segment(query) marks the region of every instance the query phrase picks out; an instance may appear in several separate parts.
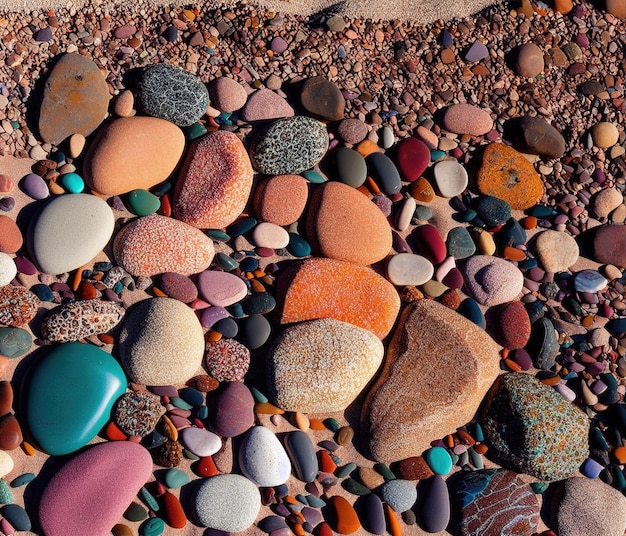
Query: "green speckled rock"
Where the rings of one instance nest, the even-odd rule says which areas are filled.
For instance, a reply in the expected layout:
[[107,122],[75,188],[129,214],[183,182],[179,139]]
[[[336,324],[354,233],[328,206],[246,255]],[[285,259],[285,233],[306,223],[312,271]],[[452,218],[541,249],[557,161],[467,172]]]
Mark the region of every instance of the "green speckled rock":
[[481,421],[490,455],[496,462],[519,473],[525,473],[546,481],[560,480],[569,477],[577,470],[588,454],[589,421],[585,414],[566,400],[552,388],[543,384],[533,376],[517,373],[501,375],[487,395],[481,417]]

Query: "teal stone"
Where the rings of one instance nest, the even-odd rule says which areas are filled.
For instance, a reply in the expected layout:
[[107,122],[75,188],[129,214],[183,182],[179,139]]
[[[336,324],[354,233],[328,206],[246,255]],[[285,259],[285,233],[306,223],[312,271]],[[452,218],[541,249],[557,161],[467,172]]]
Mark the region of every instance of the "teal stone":
[[14,327],[2,327],[0,330],[0,355],[4,356],[8,358],[13,358],[21,356],[28,352],[32,344],[32,335],[27,331],[23,329]]
[[626,487],[626,478],[620,468],[616,466],[612,466],[612,473],[613,479],[612,486],[621,491],[623,491]]
[[506,223],[511,217],[511,207],[506,201],[492,196],[483,196],[479,198],[474,207],[480,219],[489,227],[497,226]]
[[293,233],[289,233],[289,242],[287,248],[290,253],[295,257],[300,258],[309,256],[311,253],[311,247],[309,243],[303,238],[299,234]]
[[205,401],[205,394],[198,390],[190,387],[187,387],[180,389],[179,394],[182,399],[193,406],[202,406]]
[[256,403],[265,403],[269,402],[269,400],[267,396],[266,396],[254,386],[251,386],[250,390]]
[[11,481],[10,486],[15,488],[20,487],[26,484],[27,484],[36,478],[36,475],[33,473],[24,473]]
[[11,525],[16,531],[30,531],[32,527],[32,524],[27,512],[20,506],[16,504],[9,504],[4,506],[0,509],[0,513]]
[[239,268],[239,263],[234,259],[228,255],[221,253],[217,253],[216,258],[218,262],[223,269],[227,271],[231,271]]
[[433,149],[432,151],[431,149],[431,162],[435,162],[447,155],[446,154],[445,152],[437,149]]
[[481,310],[477,302],[471,298],[467,298],[462,301],[458,309],[459,313],[473,322],[481,328],[485,329],[485,319]]
[[419,220],[427,221],[431,219],[433,215],[432,209],[424,205],[417,205],[414,213],[414,217]]
[[191,141],[196,139],[202,136],[207,133],[206,127],[200,123],[196,122],[188,126],[183,129],[187,140]]
[[521,269],[526,270],[534,268],[538,266],[538,262],[536,258],[528,258],[518,262],[518,267]]
[[340,426],[336,419],[332,418],[328,418],[323,421],[323,423],[327,428],[333,432],[335,432],[339,430]]
[[144,486],[140,490],[138,494],[142,500],[153,512],[157,512],[160,508],[158,503],[156,499]]
[[460,220],[463,222],[470,222],[474,220],[478,215],[476,211],[470,208],[469,208],[461,213],[460,214]]
[[484,439],[484,435],[482,427],[479,422],[477,422],[473,424],[473,435],[474,439],[478,442],[483,442],[485,438]]
[[326,506],[326,502],[320,498],[315,496],[311,494],[310,494],[306,496],[307,503],[312,507],[315,508],[322,508]]
[[254,218],[244,218],[232,224],[228,227],[228,234],[233,238],[237,237],[244,234],[254,228],[257,224],[257,220]]
[[12,492],[8,484],[2,478],[0,481],[0,504],[14,504],[14,497]]
[[392,472],[388,466],[382,463],[376,463],[373,467],[376,472],[377,472],[387,480],[395,480],[396,478],[395,474]]
[[534,482],[529,484],[531,488],[535,494],[542,494],[548,489],[549,485],[549,483],[545,482]]
[[152,188],[152,193],[153,191],[154,195],[161,196],[170,191],[172,187],[172,183],[168,181],[166,181]]
[[448,254],[456,259],[464,259],[473,255],[477,249],[471,236],[466,227],[455,227],[449,231],[446,240],[446,246]]
[[62,455],[74,452],[89,443],[109,420],[114,403],[126,390],[127,380],[122,368],[115,358],[106,352],[94,346],[77,342],[73,342],[53,347],[37,364],[27,379],[25,391],[25,420],[33,438],[46,453],[53,455]]
[[180,409],[186,410],[190,410],[193,406],[181,398],[177,397],[171,397],[170,400],[171,404]]
[[203,420],[207,418],[208,418],[208,407],[206,406],[200,406],[197,411],[197,415],[198,419]]
[[253,294],[242,303],[243,310],[246,315],[262,314],[266,314],[272,311],[276,306],[276,301],[274,297],[267,292],[258,292]]
[[70,173],[62,174],[61,180],[62,184],[66,191],[74,194],[83,192],[85,186],[83,178],[76,173],[72,172]]
[[359,482],[352,478],[348,478],[342,482],[342,486],[345,490],[354,495],[361,496],[369,495],[371,492],[371,490]]
[[593,427],[590,431],[590,439],[589,437],[590,447],[608,451],[610,447],[609,446],[601,430],[597,427]]
[[139,528],[139,536],[159,536],[163,533],[165,529],[165,523],[161,518],[156,517],[146,520]]
[[179,488],[185,485],[190,482],[190,477],[185,472],[175,468],[171,468],[165,472],[164,481],[168,488]]
[[334,473],[336,477],[341,478],[348,476],[348,475],[354,471],[357,467],[356,463],[352,462],[350,462],[338,468],[337,468]]
[[429,449],[424,453],[424,458],[431,470],[437,475],[447,475],[452,469],[452,460],[448,452],[445,448],[436,446]]
[[225,242],[230,240],[230,236],[226,233],[220,230],[216,229],[210,229],[206,231],[207,236],[214,240],[221,241]]
[[311,170],[307,170],[302,173],[302,176],[310,182],[314,184],[321,184],[327,182],[322,175],[315,171]]
[[555,210],[549,207],[542,205],[536,205],[526,211],[527,214],[538,218],[548,218],[554,216],[558,214]]
[[365,181],[367,177],[367,165],[365,160],[362,155],[353,149],[345,147],[341,147],[334,152],[334,161],[335,173],[338,180],[352,187],[357,188],[361,186]]
[[128,195],[128,202],[130,211],[137,216],[145,216],[156,213],[161,205],[160,199],[156,196],[146,190],[140,189],[132,190]]

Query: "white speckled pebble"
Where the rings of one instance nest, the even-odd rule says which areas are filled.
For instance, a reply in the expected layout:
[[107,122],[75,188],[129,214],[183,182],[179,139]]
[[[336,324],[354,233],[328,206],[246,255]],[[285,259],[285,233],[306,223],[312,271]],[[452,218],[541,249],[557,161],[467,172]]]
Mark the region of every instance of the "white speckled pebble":
[[468,182],[468,176],[467,172],[463,166],[454,160],[444,160],[435,165],[433,171],[436,184],[440,194],[446,198],[454,197],[460,194],[467,188]]
[[220,437],[213,433],[205,429],[194,427],[191,427],[181,430],[180,435],[181,442],[185,448],[194,454],[201,457],[211,456],[220,450],[222,446],[222,443]]
[[419,255],[408,253],[400,253],[390,258],[387,265],[387,277],[392,284],[399,286],[403,286],[412,285],[416,286],[421,285],[430,280],[434,272],[434,268],[431,262],[427,259]]
[[268,222],[262,222],[256,226],[252,234],[252,240],[257,247],[265,247],[275,249],[285,248],[289,242],[289,235],[287,231],[278,225]]
[[12,471],[14,466],[14,462],[10,455],[7,452],[0,450],[0,478],[2,478]]
[[400,231],[406,230],[409,226],[415,212],[416,206],[416,202],[413,197],[409,197],[404,199],[399,214],[398,213],[396,228]]
[[262,426],[255,426],[247,432],[240,446],[239,453],[239,464],[242,473],[260,487],[271,487],[281,485],[287,481],[291,472],[291,464],[287,453],[274,433],[270,430]]
[[389,504],[394,511],[399,512],[403,512],[409,510],[417,500],[417,490],[415,484],[407,480],[397,479],[386,482],[381,489],[381,493],[383,501]]
[[0,286],[4,286],[9,284],[13,280],[17,274],[17,268],[14,261],[12,257],[5,253],[0,253]]

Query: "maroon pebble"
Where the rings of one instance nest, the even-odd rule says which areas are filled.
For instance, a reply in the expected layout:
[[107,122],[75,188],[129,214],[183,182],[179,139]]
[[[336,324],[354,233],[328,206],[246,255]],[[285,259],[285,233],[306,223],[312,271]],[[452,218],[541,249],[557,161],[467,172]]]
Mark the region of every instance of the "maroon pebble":
[[254,424],[254,399],[249,389],[242,382],[228,382],[223,389],[216,395],[214,407],[215,411],[214,426],[215,432],[222,437],[234,437],[239,435],[251,428]]
[[194,283],[189,277],[173,272],[166,272],[161,275],[161,290],[170,297],[178,300],[184,303],[190,303],[198,297],[198,291]]
[[412,182],[418,179],[426,169],[430,161],[430,151],[425,143],[414,137],[409,137],[399,142],[397,152],[397,164],[400,171],[405,180]]
[[527,311],[522,302],[516,301],[503,304],[498,308],[497,318],[496,337],[497,342],[506,348],[511,349],[519,349],[523,348],[530,338],[531,328],[530,320]]
[[430,224],[426,224],[415,228],[412,234],[412,236],[416,252],[424,256],[434,263],[439,265],[446,257],[446,246],[437,228]]

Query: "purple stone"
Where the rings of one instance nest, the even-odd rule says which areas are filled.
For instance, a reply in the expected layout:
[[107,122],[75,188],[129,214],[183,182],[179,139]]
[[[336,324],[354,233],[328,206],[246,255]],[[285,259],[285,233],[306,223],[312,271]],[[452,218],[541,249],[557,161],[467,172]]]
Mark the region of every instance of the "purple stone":
[[31,197],[38,200],[47,198],[49,195],[48,187],[42,177],[33,173],[29,173],[21,180],[21,185],[24,192]]
[[7,212],[13,209],[15,205],[15,200],[12,196],[8,196],[1,199],[0,200],[0,209],[6,212]]
[[279,35],[272,40],[270,47],[271,49],[274,53],[281,53],[285,51],[288,47],[288,43],[282,38]]
[[19,272],[26,275],[33,275],[37,273],[37,269],[31,261],[25,257],[20,256],[15,258],[15,263]]
[[231,316],[226,309],[218,306],[214,306],[203,310],[201,318],[201,325],[206,328],[210,328],[218,321]]
[[52,32],[50,27],[46,27],[37,31],[34,35],[34,40],[38,42],[47,42],[51,40],[52,36]]
[[524,349],[515,349],[509,354],[512,360],[520,366],[522,371],[529,370],[532,365],[532,360],[528,352]]
[[576,37],[576,43],[582,48],[588,48],[589,46],[589,41],[588,37],[584,34],[578,34]]
[[477,39],[470,48],[467,53],[465,57],[466,61],[471,62],[477,62],[489,56],[489,52],[487,48],[481,41]]
[[394,250],[398,253],[412,253],[411,249],[405,240],[396,232],[392,230],[392,246]]
[[595,376],[605,371],[605,364],[600,362],[596,362],[591,364],[587,367],[587,371],[590,375]]
[[178,390],[173,386],[152,386],[149,390],[158,396],[162,397],[166,396],[171,398],[178,397]]
[[304,507],[301,512],[305,519],[314,526],[318,525],[323,519],[323,517],[320,510],[309,507]]

